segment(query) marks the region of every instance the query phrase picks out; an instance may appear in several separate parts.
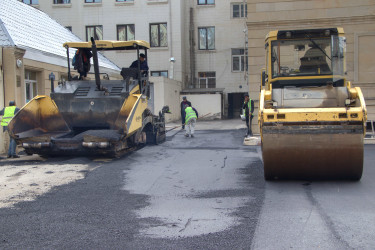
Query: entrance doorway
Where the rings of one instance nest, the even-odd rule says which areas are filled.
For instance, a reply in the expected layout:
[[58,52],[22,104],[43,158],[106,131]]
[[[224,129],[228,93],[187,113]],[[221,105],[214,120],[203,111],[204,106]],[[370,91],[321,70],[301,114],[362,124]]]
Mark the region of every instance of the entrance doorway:
[[228,119],[230,119],[239,118],[242,111],[243,104],[244,100],[244,95],[247,93],[228,93]]

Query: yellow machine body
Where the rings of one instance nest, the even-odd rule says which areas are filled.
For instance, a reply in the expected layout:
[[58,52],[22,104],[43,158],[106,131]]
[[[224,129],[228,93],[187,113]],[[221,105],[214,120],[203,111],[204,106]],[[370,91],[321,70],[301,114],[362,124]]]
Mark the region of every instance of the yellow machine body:
[[[87,80],[71,79],[52,89],[50,96],[37,96],[20,109],[10,122],[8,127],[11,135],[17,143],[23,146],[28,154],[36,153],[42,155],[95,155],[102,154],[114,156],[118,156],[140,145],[148,143],[154,144],[165,140],[165,124],[164,113],[168,112],[167,106],[157,115],[153,115],[148,108],[149,99],[151,88],[147,75],[140,75],[140,69],[124,68],[121,73],[123,80],[100,79],[97,57],[97,50],[136,50],[138,58],[140,48],[144,49],[146,54],[149,47],[148,42],[142,41],[93,41],[83,42],[65,43],[63,47],[88,50],[93,53],[95,80]],[[70,70],[68,74],[70,79]]]
[[282,179],[318,180],[329,179],[343,179],[358,180],[362,177],[363,165],[363,141],[367,116],[366,105],[360,88],[354,87],[346,79],[345,70],[345,39],[343,29],[339,28],[296,30],[272,31],[266,36],[266,68],[262,78],[262,87],[260,95],[259,112],[258,120],[260,128],[265,179],[269,180]]

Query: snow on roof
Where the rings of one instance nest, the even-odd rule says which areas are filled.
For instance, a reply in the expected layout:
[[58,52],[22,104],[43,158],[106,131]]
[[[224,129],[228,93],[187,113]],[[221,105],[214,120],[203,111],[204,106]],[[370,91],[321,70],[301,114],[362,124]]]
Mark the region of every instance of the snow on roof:
[[4,46],[5,47],[10,46],[14,46],[14,44],[5,27],[1,19],[0,20],[0,46]]
[[[70,31],[49,16],[45,13],[33,7],[16,0],[0,0],[0,46],[16,46],[24,49],[27,51],[28,49],[40,51],[44,54],[49,54],[60,57],[66,58],[66,50],[63,46],[63,43],[67,42],[82,41]],[[99,53],[99,66],[118,71],[120,71],[120,68],[108,59]],[[71,49],[70,51],[70,59],[74,56],[75,50]]]

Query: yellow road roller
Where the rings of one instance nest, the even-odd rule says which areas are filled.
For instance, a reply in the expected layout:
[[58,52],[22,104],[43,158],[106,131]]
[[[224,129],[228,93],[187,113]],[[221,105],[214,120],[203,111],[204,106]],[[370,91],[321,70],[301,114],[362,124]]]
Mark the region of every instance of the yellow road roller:
[[[131,41],[114,41],[94,40],[92,37],[90,42],[68,42],[63,45],[67,50],[68,74],[68,81],[62,82],[55,89],[52,81],[50,96],[36,96],[19,111],[9,123],[10,134],[25,150],[27,154],[37,154],[45,156],[56,155],[104,155],[116,157],[147,143],[156,144],[165,140],[165,119],[164,115],[169,109],[166,105],[158,115],[153,115],[148,107],[151,88],[147,72],[141,71],[139,59],[138,67],[128,68],[122,68],[121,74],[124,79],[116,80],[110,80],[108,76],[101,79],[99,70],[98,57],[98,50],[134,50],[138,59],[140,55],[140,51],[144,51],[145,55],[150,47],[148,42],[139,40]],[[85,77],[72,77],[70,66],[69,49],[76,49],[76,56],[83,56],[72,60],[90,63],[89,58],[93,57],[95,80],[90,80]]]
[[262,83],[260,97],[258,122],[260,127],[265,180],[274,180],[291,179],[298,180],[360,180],[363,170],[365,124],[367,117],[367,112],[363,95],[359,87],[352,87],[351,83],[347,81],[345,60],[346,42],[343,28],[327,28],[323,29],[287,30],[270,31],[265,39],[266,61],[266,67],[262,74]]

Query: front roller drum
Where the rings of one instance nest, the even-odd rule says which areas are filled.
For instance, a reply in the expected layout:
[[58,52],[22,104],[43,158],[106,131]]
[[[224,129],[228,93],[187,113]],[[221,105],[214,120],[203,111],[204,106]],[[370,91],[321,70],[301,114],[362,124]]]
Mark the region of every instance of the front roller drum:
[[358,133],[312,134],[299,134],[277,133],[263,133],[262,150],[264,166],[264,174],[266,180],[290,179],[299,180],[360,180],[363,172],[363,160],[364,150],[362,133]]

